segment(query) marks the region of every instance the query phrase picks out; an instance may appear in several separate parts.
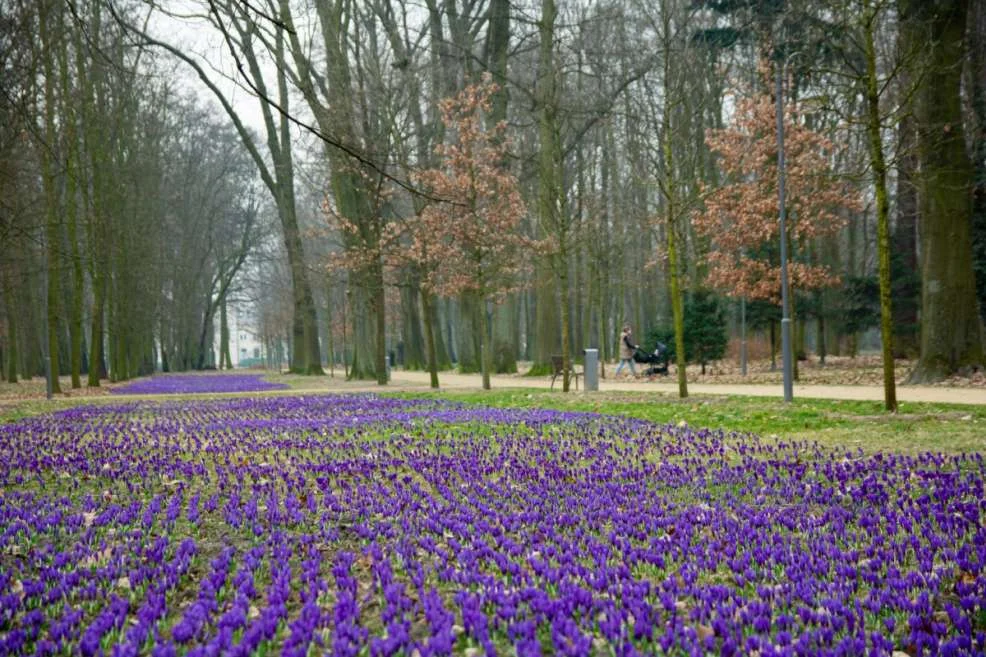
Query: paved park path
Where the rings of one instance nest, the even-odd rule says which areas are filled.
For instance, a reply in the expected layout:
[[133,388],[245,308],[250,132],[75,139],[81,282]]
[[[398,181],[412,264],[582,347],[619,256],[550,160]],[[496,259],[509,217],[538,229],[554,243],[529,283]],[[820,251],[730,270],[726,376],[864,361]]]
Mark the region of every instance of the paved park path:
[[[379,386],[371,381],[346,381],[339,371],[332,377],[302,377],[300,382],[297,378],[294,389],[255,393],[267,395],[353,392],[430,391],[428,372],[394,370],[388,386]],[[897,385],[897,401],[986,405],[986,388]],[[883,401],[883,387],[870,385],[794,385],[794,398],[807,398]],[[719,395],[782,398],[782,384],[691,383],[687,386],[690,395]],[[672,378],[659,378],[653,381],[644,379],[600,380],[600,392],[619,391],[638,392],[649,397],[664,396],[677,398],[677,382]],[[550,386],[550,377],[531,377],[511,375],[494,375],[490,383],[493,389],[523,388],[547,391]],[[481,390],[481,378],[479,374],[458,374],[441,372],[438,379],[442,390]],[[70,395],[82,404],[88,399],[112,399],[123,400],[142,396],[100,394],[91,397],[83,390]],[[24,396],[10,399],[0,398],[0,406],[26,400]],[[556,392],[561,393],[560,378],[553,387]],[[580,390],[569,394],[585,394],[580,380]],[[43,389],[39,389],[37,398],[43,398]],[[154,395],[163,398],[169,395]]]
[[[973,388],[898,385],[896,391],[899,402],[929,402],[986,405],[986,388]],[[854,400],[883,401],[883,387],[862,385],[794,385],[794,397]],[[710,384],[688,383],[689,395],[728,395],[781,398],[783,394],[781,385],[749,384]],[[647,393],[661,393],[677,397],[677,383],[672,379],[644,380],[600,380],[599,391],[635,391]],[[366,387],[361,389],[375,389],[428,390],[429,376],[427,372],[394,371],[388,387]],[[551,381],[549,377],[493,376],[490,383],[492,388],[523,388],[548,389]],[[442,389],[479,389],[481,384],[480,374],[463,375],[439,372],[439,381]],[[560,392],[561,384],[560,379],[555,383],[555,390]],[[581,380],[579,394],[583,394]]]

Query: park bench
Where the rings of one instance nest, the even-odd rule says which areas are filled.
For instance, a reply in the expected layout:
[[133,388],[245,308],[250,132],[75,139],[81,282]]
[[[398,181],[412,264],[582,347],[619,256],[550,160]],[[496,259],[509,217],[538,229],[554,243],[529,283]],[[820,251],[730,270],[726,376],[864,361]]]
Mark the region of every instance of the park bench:
[[[552,374],[551,387],[552,391],[556,378],[565,376],[564,360],[563,356],[559,355],[552,355],[551,360],[553,370]],[[584,374],[576,369],[574,363],[570,363],[568,373],[570,380],[574,379],[575,385],[575,389],[578,390],[578,378]]]

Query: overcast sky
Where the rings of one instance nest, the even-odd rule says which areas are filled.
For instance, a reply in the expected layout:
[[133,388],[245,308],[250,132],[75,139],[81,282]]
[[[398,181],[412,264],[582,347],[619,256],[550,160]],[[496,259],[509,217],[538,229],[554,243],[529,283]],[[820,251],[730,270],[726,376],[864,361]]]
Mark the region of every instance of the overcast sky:
[[[148,24],[148,31],[153,37],[180,48],[184,53],[195,56],[214,82],[229,100],[245,124],[262,133],[263,123],[259,102],[249,89],[243,86],[234,61],[224,43],[221,35],[204,17],[206,3],[184,0],[173,0],[162,4],[170,12],[181,18],[169,16],[156,10]],[[187,88],[194,91],[202,100],[218,112],[224,112],[212,93],[198,78],[194,71],[185,62],[176,62],[175,72]],[[176,61],[169,53],[162,53],[163,57]]]

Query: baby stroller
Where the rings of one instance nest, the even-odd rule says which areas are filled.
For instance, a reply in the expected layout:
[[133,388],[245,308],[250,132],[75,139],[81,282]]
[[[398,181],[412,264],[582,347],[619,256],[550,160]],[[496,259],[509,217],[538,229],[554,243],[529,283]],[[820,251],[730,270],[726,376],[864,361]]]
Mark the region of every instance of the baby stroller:
[[634,362],[649,366],[643,372],[643,376],[653,377],[660,374],[666,376],[668,375],[668,366],[667,347],[662,343],[658,342],[656,347],[653,353],[648,353],[638,347],[635,351],[633,358]]

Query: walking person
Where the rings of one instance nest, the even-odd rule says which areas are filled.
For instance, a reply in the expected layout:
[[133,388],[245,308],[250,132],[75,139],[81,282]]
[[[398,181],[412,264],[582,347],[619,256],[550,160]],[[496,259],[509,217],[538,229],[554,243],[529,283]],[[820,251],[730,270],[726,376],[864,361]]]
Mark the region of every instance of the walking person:
[[615,372],[615,377],[619,376],[625,365],[629,364],[630,371],[635,378],[637,375],[633,359],[634,352],[639,346],[634,342],[631,327],[625,323],[620,336],[620,362]]

